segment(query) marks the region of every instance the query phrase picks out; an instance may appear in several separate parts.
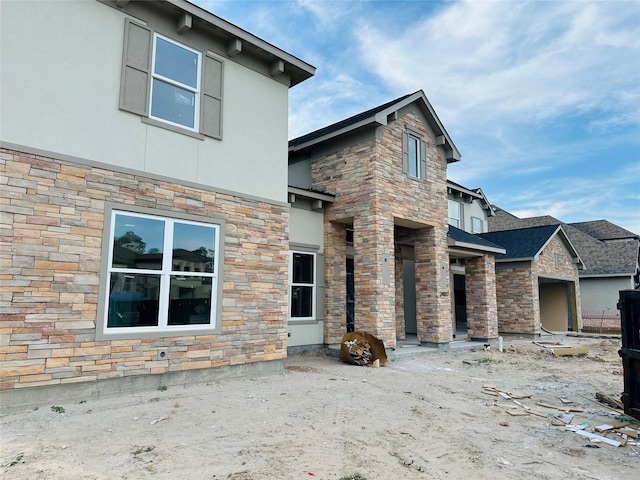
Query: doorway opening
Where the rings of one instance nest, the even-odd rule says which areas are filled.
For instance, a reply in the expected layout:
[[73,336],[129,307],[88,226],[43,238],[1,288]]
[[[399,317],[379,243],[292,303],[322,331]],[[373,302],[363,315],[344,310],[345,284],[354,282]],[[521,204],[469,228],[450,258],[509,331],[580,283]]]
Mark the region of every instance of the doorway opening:
[[346,261],[346,329],[347,333],[354,332],[355,330],[355,293],[354,270],[354,258],[347,258]]

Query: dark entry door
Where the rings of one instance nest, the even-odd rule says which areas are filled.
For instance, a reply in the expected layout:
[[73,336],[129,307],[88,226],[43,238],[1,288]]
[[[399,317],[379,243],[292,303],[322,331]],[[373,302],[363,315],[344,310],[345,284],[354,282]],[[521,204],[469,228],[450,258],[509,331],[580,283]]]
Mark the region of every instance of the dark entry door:
[[354,259],[347,258],[346,263],[346,328],[347,332],[355,332],[355,295],[354,272]]

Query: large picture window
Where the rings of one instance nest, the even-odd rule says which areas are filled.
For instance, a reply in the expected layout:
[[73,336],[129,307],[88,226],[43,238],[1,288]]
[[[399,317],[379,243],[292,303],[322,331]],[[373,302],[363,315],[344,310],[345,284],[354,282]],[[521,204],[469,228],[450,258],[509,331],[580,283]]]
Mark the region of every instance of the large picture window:
[[198,130],[199,110],[201,53],[172,41],[158,34],[154,34],[151,94],[151,104],[150,117],[196,131]]
[[290,264],[289,275],[290,297],[289,318],[297,320],[311,320],[315,319],[315,302],[314,300],[316,292],[316,256],[314,253],[290,251]]
[[157,216],[136,212],[111,210],[107,277],[105,291],[104,334],[157,332],[162,334],[198,329],[212,330],[216,327],[217,298],[220,257],[220,225]]

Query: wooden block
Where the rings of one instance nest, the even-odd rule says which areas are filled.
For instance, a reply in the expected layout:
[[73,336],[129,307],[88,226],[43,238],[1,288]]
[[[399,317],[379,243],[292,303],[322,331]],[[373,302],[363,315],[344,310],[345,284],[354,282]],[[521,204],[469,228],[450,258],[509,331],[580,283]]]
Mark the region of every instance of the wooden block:
[[507,410],[507,413],[512,416],[527,416],[529,415],[529,411],[521,410],[517,409],[519,410]]
[[556,356],[580,355],[584,355],[589,353],[589,347],[569,347],[565,348],[555,348],[550,351]]

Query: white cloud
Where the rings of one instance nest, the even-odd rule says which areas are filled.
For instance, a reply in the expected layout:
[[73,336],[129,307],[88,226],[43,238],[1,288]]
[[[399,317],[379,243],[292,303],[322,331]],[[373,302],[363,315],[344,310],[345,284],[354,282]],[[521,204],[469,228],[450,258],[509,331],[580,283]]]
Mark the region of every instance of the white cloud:
[[[618,2],[614,4],[602,2],[486,2],[466,1],[452,4],[435,15],[419,19],[403,32],[387,32],[363,19],[357,26],[357,37],[365,63],[390,86],[402,93],[424,88],[447,123],[455,125],[468,121],[468,116],[506,120],[524,118],[531,120],[551,118],[563,114],[590,110],[611,103],[612,107],[637,111],[640,105],[615,101],[618,88],[639,92],[637,55],[640,42],[640,30],[637,23],[628,22],[629,17],[638,16],[638,4],[634,2]],[[635,86],[628,83],[635,67]]]

